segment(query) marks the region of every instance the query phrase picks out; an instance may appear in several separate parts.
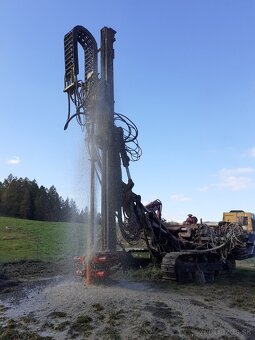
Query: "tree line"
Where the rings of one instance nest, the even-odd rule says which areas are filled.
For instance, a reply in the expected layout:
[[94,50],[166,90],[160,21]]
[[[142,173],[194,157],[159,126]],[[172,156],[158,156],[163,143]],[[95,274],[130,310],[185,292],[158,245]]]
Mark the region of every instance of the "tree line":
[[64,221],[87,222],[88,216],[87,208],[80,211],[77,206],[74,200],[68,198],[65,200],[59,195],[55,187],[51,186],[49,189],[43,186],[38,186],[36,180],[31,181],[27,178],[18,178],[10,174],[2,183],[0,180],[0,215],[4,216],[28,219],[46,221]]

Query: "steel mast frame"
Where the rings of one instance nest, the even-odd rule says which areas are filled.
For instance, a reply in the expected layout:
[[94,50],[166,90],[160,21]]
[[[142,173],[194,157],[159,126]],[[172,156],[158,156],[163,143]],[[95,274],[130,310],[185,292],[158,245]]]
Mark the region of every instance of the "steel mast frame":
[[[65,86],[64,90],[68,95],[68,115],[65,130],[71,120],[76,117],[80,125],[86,126],[86,140],[90,155],[90,207],[89,211],[90,247],[90,251],[95,251],[95,217],[96,211],[95,204],[95,185],[97,176],[101,184],[101,251],[116,252],[116,213],[119,209],[119,181],[121,181],[121,169],[119,157],[116,148],[116,135],[114,123],[114,82],[113,69],[115,32],[113,29],[105,27],[101,30],[101,45],[98,51],[96,40],[88,30],[81,26],[76,26],[71,31],[66,34],[64,39],[65,53]],[[80,44],[84,51],[84,79],[78,80],[79,69],[78,50],[78,44]],[[98,68],[98,54],[100,51],[100,57],[101,73],[99,79]],[[70,112],[72,103],[76,107],[76,111],[72,116]]]

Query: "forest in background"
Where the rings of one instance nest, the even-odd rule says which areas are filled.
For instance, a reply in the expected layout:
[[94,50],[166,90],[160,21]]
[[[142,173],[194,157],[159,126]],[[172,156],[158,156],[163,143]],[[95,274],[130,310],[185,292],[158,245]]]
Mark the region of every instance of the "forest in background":
[[54,186],[47,188],[43,186],[38,186],[36,180],[31,181],[27,178],[18,178],[10,174],[2,183],[0,180],[0,216],[14,217],[19,218],[43,221],[64,221],[87,222],[88,216],[87,208],[80,211],[73,199],[66,198],[65,200],[60,196]]

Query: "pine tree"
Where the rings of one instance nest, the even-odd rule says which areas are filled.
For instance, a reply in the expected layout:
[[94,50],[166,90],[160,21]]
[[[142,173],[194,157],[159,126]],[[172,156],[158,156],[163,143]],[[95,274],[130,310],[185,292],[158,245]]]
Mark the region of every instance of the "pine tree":
[[11,174],[10,174],[7,179],[0,183],[0,215],[48,221],[70,221],[83,222],[87,221],[88,216],[87,207],[84,211],[80,212],[74,200],[69,200],[68,197],[65,201],[58,193],[54,185],[48,189],[43,186],[39,188],[37,183],[35,180],[31,181],[27,178],[24,179],[15,177]]

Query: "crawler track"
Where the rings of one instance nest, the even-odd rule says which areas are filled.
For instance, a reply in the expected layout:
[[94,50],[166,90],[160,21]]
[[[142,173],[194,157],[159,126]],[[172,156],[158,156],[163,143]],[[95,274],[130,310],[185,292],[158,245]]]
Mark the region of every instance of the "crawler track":
[[212,282],[216,276],[223,271],[225,266],[218,254],[214,253],[204,254],[199,254],[188,252],[173,252],[166,254],[162,261],[161,268],[162,273],[164,279],[173,281],[184,282],[191,281],[195,281],[199,283]]
[[169,280],[175,281],[177,280],[176,269],[176,261],[178,257],[179,257],[181,253],[179,252],[172,252],[165,255],[162,261],[161,267],[161,271],[164,279]]

